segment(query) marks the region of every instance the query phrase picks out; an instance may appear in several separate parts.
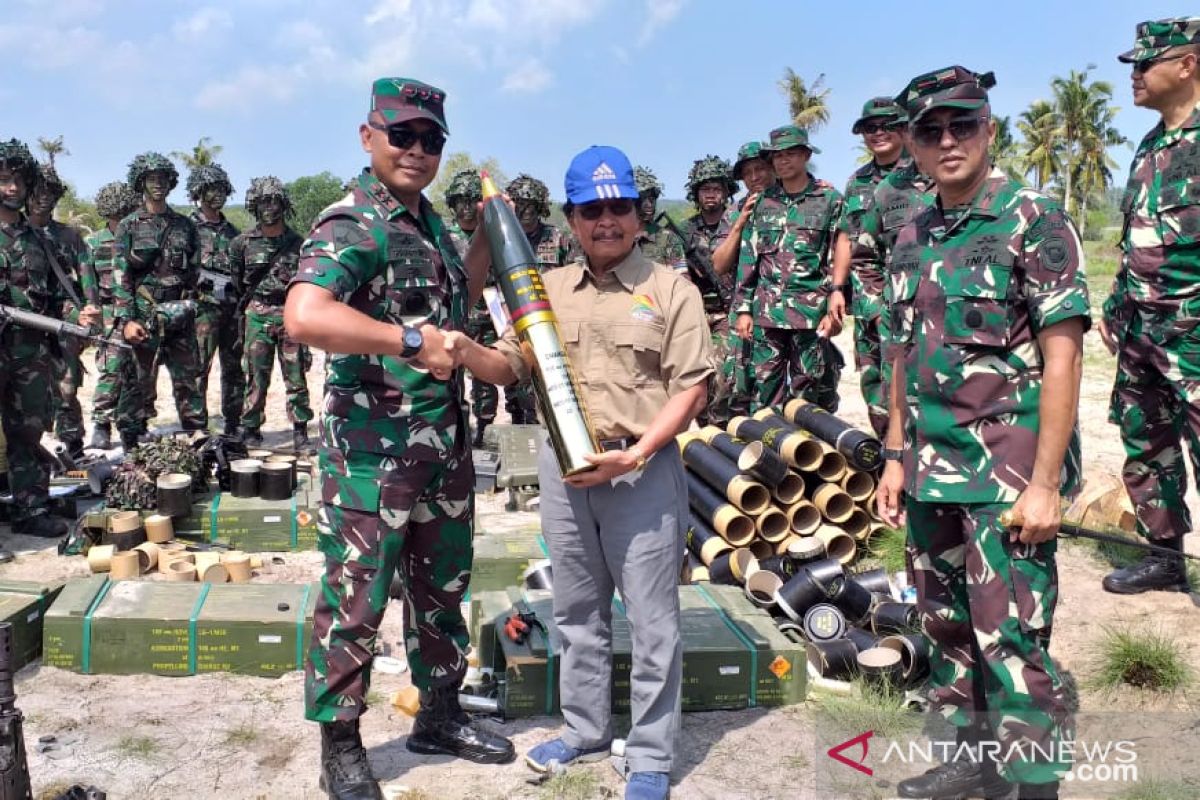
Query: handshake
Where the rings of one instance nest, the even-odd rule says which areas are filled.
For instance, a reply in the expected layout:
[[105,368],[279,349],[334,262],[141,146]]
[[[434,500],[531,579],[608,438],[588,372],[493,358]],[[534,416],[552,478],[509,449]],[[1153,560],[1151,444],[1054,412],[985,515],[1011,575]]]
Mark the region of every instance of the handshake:
[[463,366],[473,352],[483,348],[462,331],[444,331],[431,324],[427,323],[417,329],[421,334],[422,342],[419,352],[408,360],[413,366],[426,369],[438,380],[448,380],[454,369]]

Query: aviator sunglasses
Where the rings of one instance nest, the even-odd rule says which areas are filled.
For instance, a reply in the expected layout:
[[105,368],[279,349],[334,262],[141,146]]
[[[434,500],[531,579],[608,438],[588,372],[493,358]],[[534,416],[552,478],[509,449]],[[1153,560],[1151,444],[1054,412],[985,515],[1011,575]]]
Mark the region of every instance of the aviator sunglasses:
[[1146,58],[1133,62],[1132,67],[1133,72],[1139,74],[1143,74],[1157,64],[1168,61],[1181,59],[1189,53],[1181,53],[1173,55],[1163,55]]
[[606,209],[615,217],[625,216],[632,213],[635,209],[635,202],[631,199],[622,199],[590,202],[577,206],[576,210],[584,220],[593,221],[600,219]]
[[440,130],[432,129],[419,133],[402,125],[386,126],[372,121],[367,124],[375,130],[385,131],[390,145],[398,149],[406,150],[410,149],[419,141],[424,152],[429,155],[441,155],[447,138]]
[[941,125],[933,123],[920,123],[912,127],[912,135],[915,142],[924,147],[938,146],[947,130],[957,142],[964,142],[977,136],[988,117],[962,117],[949,120],[945,125]]

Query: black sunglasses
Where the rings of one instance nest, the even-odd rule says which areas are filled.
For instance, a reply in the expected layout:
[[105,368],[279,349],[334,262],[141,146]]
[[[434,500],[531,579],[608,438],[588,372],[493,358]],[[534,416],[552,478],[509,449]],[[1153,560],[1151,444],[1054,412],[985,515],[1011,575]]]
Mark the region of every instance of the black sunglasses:
[[899,122],[882,122],[878,123],[864,123],[859,129],[860,133],[864,135],[871,135],[883,132],[890,132],[895,131],[903,127],[905,123]]
[[376,130],[385,131],[390,145],[398,149],[406,150],[410,149],[419,141],[424,152],[429,155],[440,155],[445,147],[446,137],[440,130],[432,129],[419,133],[402,125],[395,125],[387,126],[374,122],[368,122],[369,126]]
[[1190,53],[1182,53],[1174,55],[1163,55],[1142,59],[1132,63],[1132,69],[1134,73],[1143,74],[1156,64],[1168,61],[1180,59],[1186,57]]
[[918,144],[925,147],[932,147],[939,144],[947,131],[957,142],[964,142],[973,138],[979,134],[988,117],[966,117],[951,119],[944,125],[932,123],[920,123],[912,127],[911,131],[914,141]]
[[621,217],[633,213],[635,209],[635,202],[631,199],[621,199],[595,201],[579,205],[575,208],[584,220],[593,221],[601,218],[606,209],[615,217]]

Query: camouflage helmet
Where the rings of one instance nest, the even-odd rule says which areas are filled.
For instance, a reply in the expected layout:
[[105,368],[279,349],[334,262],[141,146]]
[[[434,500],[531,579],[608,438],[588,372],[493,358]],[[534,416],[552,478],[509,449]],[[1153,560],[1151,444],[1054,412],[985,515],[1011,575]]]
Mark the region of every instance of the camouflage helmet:
[[663,193],[663,187],[655,175],[650,169],[639,166],[635,166],[634,172],[635,185],[640,196],[650,193],[660,195]]
[[189,198],[193,201],[198,201],[203,191],[209,187],[217,187],[223,189],[227,195],[232,195],[234,190],[226,172],[219,164],[208,164],[193,169],[188,176],[186,187]]
[[4,142],[0,142],[0,167],[21,174],[24,178],[27,189],[31,190],[37,181],[39,168],[37,162],[26,145],[14,138]]
[[106,184],[99,190],[95,198],[95,205],[98,214],[105,218],[122,218],[133,212],[140,204],[140,199],[134,191],[124,182],[117,181]]
[[170,189],[174,189],[179,180],[179,173],[173,163],[165,156],[159,153],[151,151],[137,155],[130,164],[128,170],[127,182],[132,189],[140,194],[144,191],[144,182],[147,175],[152,172],[164,172],[169,176],[170,184]]
[[520,200],[532,201],[538,205],[539,217],[548,217],[550,212],[548,187],[541,181],[525,173],[520,173],[506,186],[505,193],[515,201]]
[[687,199],[694,203],[698,202],[698,190],[701,185],[707,182],[718,182],[726,192],[727,197],[736,193],[738,188],[736,182],[732,177],[730,164],[724,159],[715,155],[709,155],[694,162],[689,172],[687,180]]
[[452,176],[445,193],[445,200],[449,204],[459,197],[478,202],[482,200],[482,188],[480,174],[474,169],[467,168],[456,173]]
[[47,163],[42,163],[38,165],[39,173],[37,183],[37,187],[47,189],[57,202],[66,192],[67,187],[58,174],[54,166]]
[[265,176],[252,179],[250,185],[245,194],[245,206],[248,213],[257,218],[257,209],[259,201],[267,197],[280,197],[283,203],[285,216],[290,214],[293,208],[290,198],[285,185],[280,179],[274,176]]

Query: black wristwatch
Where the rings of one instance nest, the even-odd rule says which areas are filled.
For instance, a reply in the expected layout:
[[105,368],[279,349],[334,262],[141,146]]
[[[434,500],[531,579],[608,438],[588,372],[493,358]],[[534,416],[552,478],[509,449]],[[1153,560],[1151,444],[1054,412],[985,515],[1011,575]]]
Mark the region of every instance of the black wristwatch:
[[834,291],[844,291],[849,288],[849,284],[833,284],[831,288]]
[[403,348],[399,356],[404,359],[411,359],[416,357],[420,352],[424,344],[423,336],[419,329],[409,326],[404,326],[402,336]]
[[903,461],[904,455],[904,451],[901,449],[890,449],[886,447],[882,449],[882,456],[885,461]]

